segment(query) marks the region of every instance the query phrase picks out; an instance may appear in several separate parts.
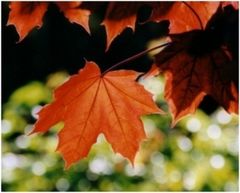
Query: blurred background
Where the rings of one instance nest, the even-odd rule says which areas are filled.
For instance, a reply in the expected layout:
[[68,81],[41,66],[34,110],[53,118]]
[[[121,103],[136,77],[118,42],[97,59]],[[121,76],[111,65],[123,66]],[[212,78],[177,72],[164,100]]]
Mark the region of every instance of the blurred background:
[[[171,115],[147,115],[141,117],[148,138],[141,143],[141,148],[135,160],[135,168],[131,166],[130,162],[118,154],[114,154],[110,146],[106,141],[103,135],[99,136],[97,142],[92,148],[87,158],[80,161],[67,170],[64,170],[64,162],[60,155],[55,151],[58,142],[57,133],[62,126],[61,124],[56,125],[47,133],[28,136],[37,117],[37,113],[44,104],[51,102],[53,90],[62,83],[67,80],[69,76],[76,73],[84,64],[84,58],[98,63],[102,70],[155,44],[152,40],[164,36],[167,32],[168,22],[154,23],[148,23],[136,26],[136,31],[133,35],[131,30],[127,29],[114,41],[108,52],[105,53],[105,35],[104,28],[100,26],[107,3],[101,3],[96,14],[92,15],[90,21],[91,37],[80,26],[69,23],[54,4],[50,5],[48,10],[44,17],[44,25],[40,30],[35,29],[20,43],[16,43],[18,36],[13,26],[6,26],[9,11],[8,4],[2,1],[2,118],[1,124],[2,132],[2,191],[9,191],[238,191],[238,173],[239,169],[238,148],[238,116],[229,114],[221,108],[209,97],[205,98],[200,107],[195,114],[182,119],[174,128],[170,128],[171,120]],[[156,103],[165,110],[169,111],[163,96],[164,80],[162,76],[145,79],[140,78],[139,82],[148,90],[153,93]],[[122,67],[145,72],[151,67],[152,59],[149,54]],[[138,20],[142,20],[150,12],[147,8],[139,12]]]

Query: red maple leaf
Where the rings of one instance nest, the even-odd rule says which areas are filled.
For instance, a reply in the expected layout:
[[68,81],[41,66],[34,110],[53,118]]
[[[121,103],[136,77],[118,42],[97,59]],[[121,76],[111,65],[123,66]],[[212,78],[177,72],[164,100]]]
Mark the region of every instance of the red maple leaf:
[[7,25],[14,25],[19,35],[19,42],[22,41],[33,28],[36,27],[40,28],[42,25],[42,19],[47,9],[48,5],[48,3],[38,2],[11,2],[9,6],[11,10],[9,14],[9,17]]
[[[196,29],[201,29],[205,27],[208,21],[211,17],[216,11],[219,5],[219,2],[209,2],[205,1],[201,2],[187,1],[189,2],[175,2],[166,10],[163,9],[166,7],[160,6],[154,6],[152,13],[152,14],[149,20],[153,21],[157,21],[168,20],[170,21],[170,28],[169,26],[170,32],[168,33],[180,33],[193,30]],[[198,21],[201,20],[201,23]]]
[[59,142],[57,150],[61,152],[66,162],[66,167],[68,167],[73,163],[86,156],[100,133],[104,134],[107,140],[112,146],[115,152],[119,152],[133,163],[135,155],[138,150],[140,142],[145,138],[145,133],[139,116],[150,113],[161,112],[152,99],[152,96],[140,85],[135,80],[140,73],[129,70],[112,71],[101,76],[100,70],[96,64],[88,61],[84,68],[80,70],[78,75],[74,75],[65,83],[57,89],[54,94],[54,101],[50,104],[44,107],[39,113],[39,118],[34,127],[33,132],[46,132],[53,125],[61,121],[64,121],[64,127],[59,134]]
[[137,15],[138,9],[144,4],[139,2],[135,3],[129,2],[110,2],[108,6],[106,14],[103,22],[102,23],[105,27],[106,28],[107,42],[107,49],[108,49],[111,43],[115,38],[117,36],[127,27],[131,28],[134,32],[135,28],[135,26]]
[[170,20],[170,33],[180,33],[191,30],[196,29],[201,29],[202,26],[199,25],[199,18],[202,22],[204,28],[207,22],[217,9],[219,5],[219,2],[139,2],[135,3],[131,2],[111,2],[108,6],[103,25],[105,25],[107,36],[107,50],[111,43],[117,35],[119,35],[126,27],[131,28],[134,32],[137,15],[139,8],[145,5],[152,7],[152,13],[148,21],[154,21],[156,22],[164,20]]
[[[134,32],[138,9],[144,5],[152,6],[152,14],[148,21],[155,21],[170,20],[170,33],[178,33],[195,29],[200,29],[198,20],[201,19],[204,26],[212,15],[216,10],[220,2],[186,2],[188,3],[180,2],[133,2],[110,2],[108,6],[103,24],[105,26],[107,35],[107,50],[116,36],[120,34],[125,28],[130,27]],[[47,9],[49,3],[39,2],[12,2],[10,5],[11,10],[9,16],[8,24],[11,24],[15,26],[20,37],[20,41],[35,27],[42,27],[42,19]],[[84,27],[86,31],[90,32],[88,23],[90,12],[88,9],[81,9],[81,2],[55,2],[59,8],[69,20],[70,22],[74,22]],[[199,13],[200,18],[196,17]],[[191,10],[195,10],[196,14]]]
[[229,51],[226,51],[227,48],[219,37],[219,35],[216,31],[218,26],[214,25],[219,23],[218,17],[222,19],[222,14],[223,12],[220,6],[217,12],[208,23],[205,30],[196,30],[180,34],[172,35],[170,36],[172,40],[172,44],[170,45],[157,55],[155,61],[160,70],[164,72],[166,78],[165,93],[165,97],[168,103],[174,119],[173,121],[173,125],[182,117],[190,113],[193,113],[199,105],[205,95],[210,95],[230,113],[238,113],[238,93],[232,77],[234,67],[231,61],[232,59]]
[[[49,3],[47,2],[11,2],[9,6],[11,11],[10,11],[7,25],[14,25],[19,35],[19,42],[23,40],[28,34],[28,33],[36,27],[40,28],[42,25],[42,20],[44,15],[47,10]],[[58,6],[60,10],[64,13],[65,17],[69,19],[70,22],[74,22],[82,26],[89,32],[89,28],[88,23],[90,12],[89,10],[81,9],[81,3],[79,2],[55,2]]]
[[89,24],[88,26],[89,21],[89,17],[91,13],[89,10],[83,9],[80,8],[81,4],[81,2],[76,2],[77,1],[73,2],[56,2],[56,3],[60,9],[64,14],[66,18],[68,18],[71,23],[76,23],[84,27],[85,30],[89,33],[90,33]]

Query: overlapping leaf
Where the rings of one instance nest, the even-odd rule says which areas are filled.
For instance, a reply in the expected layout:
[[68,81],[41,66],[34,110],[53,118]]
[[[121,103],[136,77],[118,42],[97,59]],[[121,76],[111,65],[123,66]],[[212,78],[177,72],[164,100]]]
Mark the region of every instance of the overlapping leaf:
[[[144,5],[152,7],[152,13],[148,21],[155,21],[170,20],[170,33],[178,33],[202,28],[199,22],[199,18],[202,22],[204,27],[210,17],[216,10],[220,2],[186,2],[188,3],[180,2],[110,2],[107,9],[103,23],[106,29],[107,39],[107,50],[116,36],[120,34],[125,28],[130,27],[134,32],[138,9]],[[16,25],[15,26],[20,37],[20,42],[35,26],[41,27],[43,16],[47,9],[48,3],[42,2],[12,2],[10,5],[11,10],[10,12],[8,24]],[[70,22],[74,22],[84,27],[86,31],[90,32],[88,23],[90,12],[91,10],[81,9],[81,2],[56,2],[56,3],[65,16]]]
[[[214,24],[219,22],[217,21],[218,11],[209,22],[205,30],[195,30],[193,31],[175,35],[170,35],[173,43],[161,52],[156,55],[156,63],[160,70],[164,72],[166,78],[165,93],[165,97],[170,107],[174,119],[173,124],[177,122],[183,116],[194,112],[206,94],[210,95],[230,113],[238,113],[238,93],[232,77],[234,67],[231,62],[232,59],[229,52],[226,52],[227,47],[223,47],[222,39],[220,41],[218,35],[215,31],[217,26]],[[219,14],[221,14],[222,10],[220,6],[219,10]],[[221,15],[218,17],[222,18]]]
[[[42,20],[44,15],[47,10],[49,2],[11,2],[9,6],[11,10],[9,14],[8,25],[14,25],[19,35],[19,41],[22,41],[28,34],[28,33],[36,27],[40,28],[42,25]],[[88,22],[90,13],[90,11],[88,10],[81,9],[81,3],[79,2],[56,2],[60,9],[64,14],[66,18],[68,18],[70,22],[74,22],[82,26],[89,32]]]
[[201,20],[204,28],[207,22],[217,9],[219,5],[219,2],[166,2],[139,2],[135,3],[131,2],[111,2],[108,7],[107,12],[105,18],[103,22],[106,28],[107,38],[107,49],[115,37],[121,33],[125,28],[129,27],[134,31],[138,11],[140,7],[145,6],[143,5],[152,7],[152,13],[148,21],[153,21],[158,22],[164,20],[170,20],[170,33],[180,33],[191,30],[196,29],[201,29],[201,23],[198,21]]
[[112,146],[115,152],[119,152],[133,162],[136,153],[139,147],[139,143],[145,138],[145,134],[142,123],[140,119],[140,115],[151,113],[161,112],[152,99],[151,94],[144,90],[143,86],[139,85],[135,80],[139,74],[137,72],[128,70],[113,71],[109,72],[102,77],[99,68],[95,63],[87,62],[86,66],[78,74],[73,76],[55,91],[55,98],[53,102],[42,109],[39,113],[39,118],[35,125],[33,132],[46,132],[53,125],[60,121],[64,121],[64,128],[60,131],[58,149],[64,157],[67,167],[73,163],[86,156],[100,133],[104,134],[107,140]]
[[153,11],[151,16],[149,20],[154,21],[169,20],[170,22],[170,33],[180,33],[190,31],[196,29],[201,29],[205,27],[208,21],[211,17],[216,11],[219,5],[219,2],[210,2],[212,1],[206,2],[208,1],[198,2],[191,1],[189,2],[174,2],[167,10],[164,10],[164,7],[158,5],[153,7]]

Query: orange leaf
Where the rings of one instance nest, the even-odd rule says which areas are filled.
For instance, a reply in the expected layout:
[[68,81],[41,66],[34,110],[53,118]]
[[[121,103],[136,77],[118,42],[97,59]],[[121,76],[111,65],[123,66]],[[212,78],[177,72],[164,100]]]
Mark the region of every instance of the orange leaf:
[[142,123],[140,119],[141,115],[160,111],[152,99],[152,96],[141,86],[135,80],[139,74],[135,71],[125,70],[113,71],[109,72],[102,77],[101,76],[100,70],[96,64],[92,62],[87,62],[86,66],[78,74],[73,76],[65,83],[56,90],[54,95],[55,99],[52,103],[44,107],[39,113],[39,119],[36,123],[33,132],[45,132],[53,125],[60,121],[64,121],[64,127],[59,134],[59,142],[57,150],[61,152],[66,162],[66,167],[68,167],[73,163],[86,156],[100,133],[104,134],[107,140],[112,146],[115,152],[119,152],[133,163],[135,155],[138,150],[140,142],[145,138],[145,134]]
[[[173,125],[182,117],[190,113],[193,113],[199,105],[205,95],[208,94],[212,96],[230,113],[238,113],[238,95],[236,87],[231,79],[232,67],[230,63],[231,59],[221,47],[216,47],[212,41],[215,39],[202,30],[193,31],[171,36],[173,43],[165,49],[156,55],[156,63],[160,69],[165,73],[166,80],[165,91],[165,97],[168,103],[174,119],[173,121]],[[208,43],[206,48],[204,43]]]
[[219,5],[219,2],[186,2],[188,3],[180,2],[120,2],[111,2],[108,6],[103,25],[105,25],[107,37],[107,50],[114,39],[117,35],[118,36],[125,28],[130,27],[134,32],[138,9],[142,6],[145,5],[152,7],[152,13],[148,21],[153,21],[158,22],[164,20],[170,20],[170,33],[180,33],[191,30],[196,29],[201,29],[200,19],[204,27],[206,26],[207,22],[210,18],[216,11]]
[[9,14],[9,17],[7,25],[14,25],[19,35],[19,41],[22,41],[33,28],[36,27],[40,28],[42,25],[42,19],[47,9],[48,3],[40,2],[11,2],[9,6],[11,10]]
[[80,8],[81,4],[81,2],[56,2],[56,3],[60,9],[64,14],[66,18],[68,18],[70,22],[79,24],[79,25],[83,26],[85,30],[89,33],[90,33],[89,24],[88,26],[89,18],[89,17],[91,13],[89,10],[85,10]]
[[[36,27],[40,28],[42,25],[42,20],[44,15],[47,10],[48,4],[50,3],[40,2],[11,2],[10,4],[10,8],[11,10],[9,14],[9,17],[7,25],[13,25],[15,26],[20,38],[19,37],[19,42],[23,40],[34,27]],[[90,12],[89,10],[81,9],[81,2],[55,2],[58,6],[60,10],[64,13],[65,17],[69,19],[69,21],[73,23],[74,22],[84,27],[85,30],[89,33],[90,33],[88,23]]]
[[153,7],[153,11],[154,10],[160,11],[161,14],[164,9],[164,12],[167,12],[173,3],[169,2],[162,2],[158,3],[152,2],[151,3],[147,2],[110,2],[108,6],[104,21],[101,23],[105,26],[106,30],[107,40],[107,48],[105,49],[108,49],[112,41],[121,33],[122,33],[125,28],[131,28],[134,32],[135,28],[135,25],[139,8],[143,6],[143,5],[147,5]]
[[107,41],[107,50],[114,39],[117,36],[127,27],[131,28],[134,32],[135,28],[135,24],[137,16],[136,15],[140,6],[143,4],[138,2],[137,3],[121,2],[110,2],[108,6],[105,18],[102,24],[104,25],[106,29]]
[[[216,11],[219,5],[219,2],[174,2],[172,5],[168,2],[163,2],[167,5],[163,6],[154,6],[153,9],[152,14],[149,20],[154,21],[170,20],[170,33],[180,33],[193,30],[196,29],[201,29],[201,26],[199,20],[200,19],[203,25],[204,29],[208,21],[211,17]],[[166,12],[166,7],[168,8]],[[193,13],[195,12],[196,14]]]

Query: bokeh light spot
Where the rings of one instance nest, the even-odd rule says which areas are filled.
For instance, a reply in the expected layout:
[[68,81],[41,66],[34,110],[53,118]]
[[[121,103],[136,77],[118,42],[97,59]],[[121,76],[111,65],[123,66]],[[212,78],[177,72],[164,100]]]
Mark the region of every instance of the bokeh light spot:
[[46,168],[44,164],[43,163],[38,161],[39,162],[35,162],[32,166],[32,170],[33,174],[38,175],[36,176],[41,176],[42,175],[46,172]]
[[12,128],[12,123],[10,121],[6,120],[2,120],[1,124],[2,128],[1,130],[3,134],[5,134],[10,132]]
[[42,109],[42,106],[38,105],[36,106],[34,106],[31,111],[31,114],[33,118],[38,119],[38,117],[39,117],[37,113]]
[[146,172],[145,166],[142,164],[137,164],[133,167],[132,165],[128,164],[127,164],[125,168],[125,173],[129,176],[143,176]]
[[178,146],[182,151],[186,152],[191,150],[192,148],[192,143],[191,141],[188,137],[182,136],[178,138],[177,142]]
[[89,165],[89,169],[94,173],[99,174],[104,174],[108,175],[112,173],[112,165],[106,158],[102,157],[97,157],[95,158],[91,161]]
[[217,125],[215,124],[210,125],[207,129],[207,133],[208,137],[213,138],[211,139],[216,139],[220,138],[222,131],[221,133],[221,128]]
[[192,172],[188,172],[184,174],[183,179],[183,184],[185,189],[188,190],[193,190],[195,186],[196,180],[195,174]]
[[195,132],[199,131],[202,125],[199,119],[195,118],[192,118],[188,120],[186,126],[187,126],[187,130],[189,130],[191,132]]
[[30,143],[30,138],[29,137],[24,135],[21,135],[17,137],[15,141],[15,143],[17,146],[18,147],[21,149],[24,149],[28,147]]
[[15,169],[15,168],[19,167],[20,164],[19,159],[15,154],[11,153],[5,153],[4,155],[3,153],[2,160],[3,168],[5,168],[11,170]]
[[222,168],[224,166],[225,162],[224,157],[223,156],[219,154],[217,154],[213,155],[210,159],[210,164],[213,168],[218,169]]
[[228,124],[231,120],[232,119],[231,115],[226,112],[226,111],[222,109],[222,110],[219,111],[216,116],[218,122],[222,124]]
[[69,189],[70,185],[68,180],[64,178],[60,178],[56,183],[56,189],[60,191],[65,191]]

